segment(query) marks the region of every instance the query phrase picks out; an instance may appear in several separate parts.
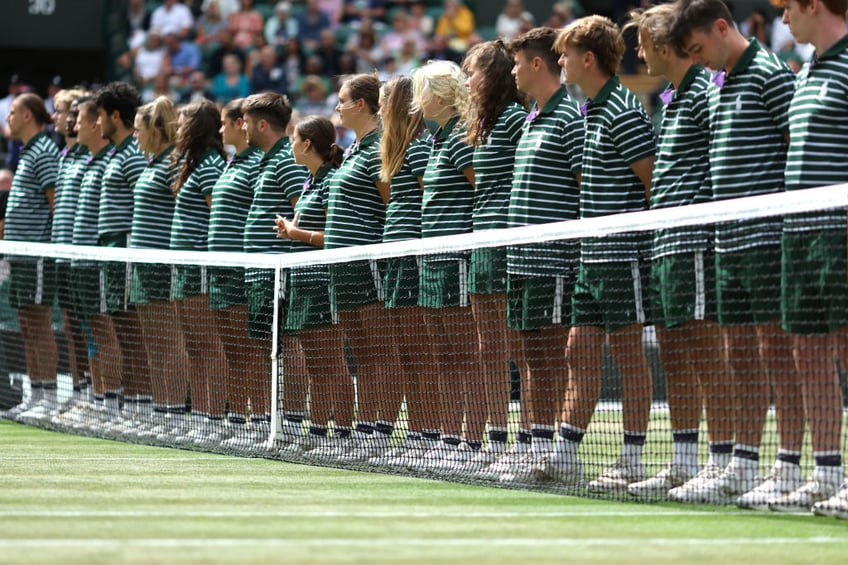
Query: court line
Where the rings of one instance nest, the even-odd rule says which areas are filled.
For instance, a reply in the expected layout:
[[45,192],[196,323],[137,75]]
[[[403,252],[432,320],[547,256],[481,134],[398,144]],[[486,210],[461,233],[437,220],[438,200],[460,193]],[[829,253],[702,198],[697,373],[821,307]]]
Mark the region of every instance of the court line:
[[[641,511],[616,511],[602,510],[596,511],[589,508],[585,510],[553,511],[508,511],[449,513],[437,511],[243,511],[103,511],[91,510],[69,511],[33,510],[0,510],[0,518],[194,518],[369,518],[432,518],[455,519],[485,519],[552,518],[588,518],[687,517],[745,516],[764,516],[768,513],[753,511],[679,511],[675,510]],[[799,515],[813,517],[812,513]]]
[[848,544],[848,537],[814,536],[813,537],[701,538],[553,538],[546,537],[532,538],[369,538],[307,538],[303,539],[231,538],[150,538],[128,539],[53,539],[49,538],[0,540],[0,548],[8,549],[35,548],[125,548],[129,547],[148,548],[182,548],[261,547],[333,546],[340,547],[357,547],[372,548],[376,546],[389,546],[426,547],[431,548],[472,546],[499,547],[549,546],[554,547],[616,546],[697,546],[748,546],[810,544],[819,545]]

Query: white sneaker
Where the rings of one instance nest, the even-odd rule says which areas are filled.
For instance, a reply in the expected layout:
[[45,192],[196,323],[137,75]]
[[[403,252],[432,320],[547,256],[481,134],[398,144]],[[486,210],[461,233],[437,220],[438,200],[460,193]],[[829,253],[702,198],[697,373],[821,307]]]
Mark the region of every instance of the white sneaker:
[[347,454],[350,450],[355,448],[358,445],[352,437],[342,438],[334,436],[325,438],[319,446],[305,453],[304,457],[309,460],[314,462],[327,464],[336,463]]
[[374,431],[373,433],[358,441],[358,446],[349,451],[340,458],[340,461],[346,463],[365,463],[372,459],[377,458],[391,447],[389,436]]
[[777,461],[763,483],[737,498],[736,505],[742,508],[761,510],[768,510],[770,501],[786,496],[802,487],[804,483],[800,465]]
[[651,499],[662,498],[666,498],[671,490],[681,486],[694,477],[684,466],[673,464],[669,464],[668,466],[653,477],[640,481],[632,483],[627,486],[627,490],[630,495],[640,498],[647,498]]
[[326,436],[319,436],[311,433],[307,433],[296,441],[283,446],[278,452],[278,457],[284,460],[294,459],[302,457],[308,452],[322,445],[327,438]]
[[426,457],[429,452],[440,445],[441,441],[426,438],[422,438],[418,440],[412,440],[408,447],[405,451],[398,453],[392,457],[381,457],[380,461],[384,466],[412,470],[422,458]]
[[492,481],[499,481],[500,477],[506,473],[511,471],[525,456],[531,450],[531,444],[516,441],[509,450],[496,459],[493,463],[477,472],[474,477],[479,480]]
[[682,485],[668,491],[668,499],[678,502],[693,504],[701,504],[707,502],[703,495],[705,486],[717,478],[722,474],[723,469],[717,465],[710,463],[705,466],[691,479]]
[[795,513],[805,513],[811,511],[815,503],[829,500],[836,495],[844,481],[844,475],[841,467],[835,468],[826,468],[816,467],[810,479],[803,485],[793,492],[770,501],[768,505],[771,510],[780,512]]
[[702,488],[700,503],[723,505],[735,503],[737,498],[759,486],[764,481],[755,468],[745,469],[732,461],[719,476],[705,483]]
[[478,473],[496,462],[501,457],[506,453],[502,450],[492,450],[490,444],[478,451],[463,467],[461,471],[464,474],[469,474],[478,479]]
[[[583,464],[576,456],[568,456],[558,451],[552,451],[541,456],[530,462],[528,479],[532,482],[554,483],[558,486],[568,488],[579,488],[583,483]],[[534,459],[531,450],[530,458]]]
[[590,492],[599,493],[605,493],[622,492],[626,490],[630,484],[637,483],[645,480],[646,476],[646,472],[644,464],[640,463],[636,465],[625,462],[622,458],[618,458],[614,464],[606,469],[592,481],[587,485]]
[[848,483],[844,483],[838,492],[827,500],[816,502],[813,506],[813,511],[816,515],[843,519],[848,521]]
[[408,468],[411,470],[424,473],[429,473],[433,467],[439,465],[442,460],[446,458],[451,457],[453,453],[459,449],[459,445],[448,444],[442,441],[437,441],[430,449],[418,457],[411,461]]
[[[402,460],[408,451],[418,448],[420,443],[422,442],[421,438],[413,439],[407,437],[398,445],[383,452],[379,455],[368,460],[369,465],[380,467],[392,466],[396,460]],[[412,452],[417,454],[417,451]]]
[[434,474],[444,476],[461,474],[463,469],[479,452],[474,450],[466,443],[462,442],[457,448],[430,467],[429,471]]

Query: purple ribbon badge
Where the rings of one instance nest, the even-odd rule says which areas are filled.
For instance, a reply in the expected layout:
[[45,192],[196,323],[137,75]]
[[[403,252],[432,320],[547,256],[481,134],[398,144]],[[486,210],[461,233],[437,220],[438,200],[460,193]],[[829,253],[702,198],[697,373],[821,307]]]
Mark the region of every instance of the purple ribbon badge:
[[535,120],[539,113],[539,108],[535,108],[527,115],[526,120],[527,122],[531,122]]
[[587,99],[580,107],[581,114],[584,116],[587,116],[589,107],[590,107],[592,101],[591,99]]
[[723,69],[714,73],[711,80],[719,89],[723,88],[726,78],[726,73]]
[[663,103],[667,105],[673,100],[674,96],[674,92],[675,92],[673,87],[669,87],[662,92],[659,96]]

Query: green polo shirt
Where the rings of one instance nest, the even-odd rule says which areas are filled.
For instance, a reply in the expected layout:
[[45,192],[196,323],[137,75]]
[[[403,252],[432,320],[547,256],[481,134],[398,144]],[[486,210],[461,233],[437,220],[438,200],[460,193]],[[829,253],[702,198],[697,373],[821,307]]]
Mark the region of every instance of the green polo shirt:
[[[735,67],[725,76],[723,71],[717,72],[709,89],[710,117],[712,136],[710,163],[714,200],[722,200],[783,191],[790,103],[794,92],[794,75],[778,57],[761,46],[754,38],[750,43]],[[763,219],[724,223],[716,226],[716,251],[721,253],[768,245],[779,245],[782,220],[779,216]]]
[[207,251],[208,227],[210,213],[207,197],[211,195],[216,182],[221,175],[225,165],[223,158],[217,151],[211,150],[201,156],[200,163],[183,184],[177,194],[171,230],[170,249],[177,250]]
[[45,191],[56,188],[59,157],[59,151],[55,144],[43,131],[31,138],[22,149],[8,198],[5,219],[5,231],[4,238],[8,240],[49,243],[51,241],[52,215]]
[[375,183],[380,181],[379,132],[375,130],[348,148],[342,164],[329,180],[328,193],[328,203],[324,247],[329,249],[378,243],[382,240],[385,215],[385,207]]
[[[814,58],[812,62],[805,65],[797,76],[796,91],[791,103],[789,113],[789,125],[790,139],[785,172],[786,190],[795,190],[848,182],[848,34],[824,53]],[[821,229],[846,230],[846,213],[843,209],[829,212],[821,212],[786,216],[783,230],[793,232]]]
[[[98,223],[102,186],[102,180],[108,161],[108,155],[114,146],[111,142],[94,155],[89,154],[85,161],[85,171],[82,178],[79,197],[73,226],[72,243],[76,245],[94,246],[99,244]],[[84,261],[73,260],[72,265],[77,266],[91,264]]]
[[145,157],[139,150],[137,140],[130,135],[111,151],[102,182],[100,210],[98,225],[98,233],[102,236],[107,234],[124,233],[130,231],[133,218],[133,204],[134,200],[133,189],[137,181],[147,164]]
[[[581,218],[590,218],[644,210],[648,207],[644,185],[631,168],[631,164],[655,154],[656,149],[653,125],[636,96],[620,84],[618,77],[614,76],[608,80],[593,100],[588,100],[584,106],[586,127],[584,145],[580,200]],[[593,262],[633,261],[647,254],[649,234],[640,232],[615,234],[601,238],[587,238],[582,241],[581,262]]]
[[[329,181],[335,173],[335,168],[327,164],[318,170],[315,177],[309,175],[303,186],[303,190],[294,210],[295,214],[299,214],[299,228],[304,230],[324,232],[326,225],[326,211],[328,203],[329,187]],[[326,266],[317,265],[293,269],[291,275],[293,280],[329,282],[329,272]],[[296,241],[292,240],[291,252],[300,252],[313,251],[320,248],[305,241]]]
[[391,181],[390,198],[386,208],[383,242],[416,239],[421,238],[421,213],[423,192],[419,179],[423,177],[427,164],[431,147],[430,142],[423,138],[412,140],[407,149],[401,169]]
[[[52,229],[52,242],[58,244],[72,244],[74,222],[82,179],[85,172],[85,161],[89,155],[89,150],[76,142],[73,146],[65,147],[60,153],[57,181],[54,197],[54,205]],[[68,260],[57,258],[57,262],[68,262]]]
[[[681,206],[712,201],[712,190],[709,166],[710,135],[709,126],[709,108],[707,91],[710,83],[710,75],[701,65],[692,65],[676,89],[669,88],[663,95],[672,97],[663,108],[661,127],[651,186],[651,209]],[[682,228],[660,229],[654,231],[652,254],[654,258],[671,254],[690,253],[711,248],[714,230],[712,225],[694,225]]]
[[212,190],[212,202],[209,221],[208,244],[208,251],[240,252],[244,251],[244,237],[246,220],[253,200],[253,187],[257,176],[259,163],[263,155],[262,151],[255,147],[248,147],[227,161],[223,172],[216,182]]
[[[584,130],[583,118],[575,101],[568,96],[566,89],[562,85],[541,110],[536,105],[525,118],[521,136],[517,145],[513,178],[508,210],[508,227],[516,227],[577,219],[579,215],[579,186],[577,178],[581,171]],[[575,267],[579,252],[579,243],[578,240],[543,242],[508,248],[506,269],[510,274],[548,277],[565,275]]]
[[176,173],[171,157],[174,147],[170,146],[154,157],[149,159],[147,165],[135,184],[133,192],[134,198],[133,217],[130,244],[131,248],[170,249],[170,236],[175,200],[172,186]]

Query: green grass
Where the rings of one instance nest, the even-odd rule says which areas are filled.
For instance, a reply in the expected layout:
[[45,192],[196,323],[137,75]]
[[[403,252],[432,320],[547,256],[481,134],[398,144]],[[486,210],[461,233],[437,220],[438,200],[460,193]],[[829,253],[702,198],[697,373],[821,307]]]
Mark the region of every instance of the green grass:
[[848,555],[848,524],[836,520],[738,511],[732,508],[698,508],[679,505],[619,503],[296,465],[261,459],[245,459],[75,437],[0,421],[0,563],[98,564],[103,563],[442,563],[683,562],[840,562]]

